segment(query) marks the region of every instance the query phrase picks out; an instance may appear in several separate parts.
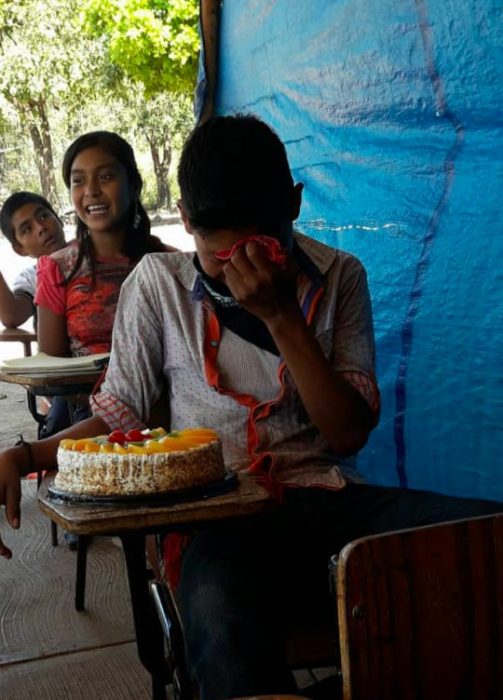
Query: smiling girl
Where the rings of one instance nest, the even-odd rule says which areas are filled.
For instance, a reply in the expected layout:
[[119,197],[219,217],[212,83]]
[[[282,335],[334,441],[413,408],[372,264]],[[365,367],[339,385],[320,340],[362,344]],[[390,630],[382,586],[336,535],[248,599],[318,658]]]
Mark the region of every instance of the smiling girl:
[[113,323],[121,285],[129,273],[145,253],[172,251],[156,237],[151,235],[149,218],[140,200],[142,181],[131,146],[120,136],[112,132],[98,131],[85,134],[72,143],[65,154],[63,164],[63,179],[69,189],[77,220],[76,240],[65,249],[39,260],[36,300],[39,312],[39,350],[51,355],[62,356],[76,356],[110,351]]

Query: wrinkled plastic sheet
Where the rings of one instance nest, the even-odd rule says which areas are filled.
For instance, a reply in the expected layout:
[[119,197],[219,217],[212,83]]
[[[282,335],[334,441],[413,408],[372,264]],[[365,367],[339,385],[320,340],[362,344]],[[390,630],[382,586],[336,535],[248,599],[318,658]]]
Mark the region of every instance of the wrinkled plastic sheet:
[[295,179],[305,184],[304,204],[298,228],[311,236],[357,255],[367,268],[373,302],[377,348],[377,371],[382,394],[382,420],[359,457],[358,467],[371,482],[431,489],[446,493],[503,499],[503,330],[501,185],[503,172],[502,124],[503,64],[500,8],[489,0],[460,0],[456,3],[419,0],[317,0],[313,3],[287,0],[233,0],[222,3],[220,61],[217,100],[218,113],[253,112],[272,124],[286,144]]

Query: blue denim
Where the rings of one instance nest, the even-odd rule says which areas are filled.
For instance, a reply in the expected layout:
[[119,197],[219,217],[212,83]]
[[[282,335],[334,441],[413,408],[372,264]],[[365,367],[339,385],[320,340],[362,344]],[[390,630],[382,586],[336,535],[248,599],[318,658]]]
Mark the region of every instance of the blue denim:
[[51,406],[44,420],[38,427],[38,439],[43,439],[51,436],[63,430],[80,421],[90,417],[91,413],[88,405],[73,405],[61,396],[52,397]]
[[217,700],[248,695],[291,693],[295,691],[295,684],[284,658],[285,622],[288,614],[313,600],[325,600],[329,609],[328,559],[350,541],[371,534],[503,511],[503,504],[488,501],[453,498],[432,493],[357,484],[352,484],[340,491],[313,489],[292,489],[287,491],[282,505],[272,514],[222,523],[203,530],[195,536],[184,555],[179,593],[181,614],[184,627],[188,666],[198,687],[201,700]]

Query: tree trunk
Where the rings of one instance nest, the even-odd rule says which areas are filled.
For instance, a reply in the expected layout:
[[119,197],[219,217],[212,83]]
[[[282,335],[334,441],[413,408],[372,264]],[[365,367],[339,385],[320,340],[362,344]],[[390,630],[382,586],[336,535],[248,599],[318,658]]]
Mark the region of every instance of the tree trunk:
[[40,101],[38,110],[42,143],[43,145],[43,160],[45,173],[44,176],[48,193],[47,198],[55,207],[60,205],[56,183],[54,168],[54,162],[52,146],[51,132],[46,110],[45,101]]
[[34,148],[36,162],[39,174],[41,184],[42,194],[54,207],[58,208],[60,204],[55,181],[52,148],[49,124],[43,101],[30,104],[30,112],[25,108],[23,116],[23,120],[27,125]]
[[171,210],[171,195],[168,177],[171,160],[171,147],[164,144],[159,144],[154,138],[147,138],[149,144],[153,163],[157,189],[157,207],[164,207]]

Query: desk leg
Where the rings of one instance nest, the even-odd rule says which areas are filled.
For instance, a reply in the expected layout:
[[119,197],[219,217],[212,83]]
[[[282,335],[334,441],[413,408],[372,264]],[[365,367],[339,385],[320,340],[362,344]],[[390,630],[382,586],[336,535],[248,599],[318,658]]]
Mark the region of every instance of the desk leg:
[[145,536],[137,533],[124,533],[121,538],[127,569],[139,658],[152,677],[152,700],[166,700],[166,684],[170,681],[164,658],[164,639],[162,629],[156,613],[154,605],[149,592],[149,577],[146,564]]
[[39,427],[44,422],[44,416],[38,413],[36,399],[36,395],[31,392],[27,389],[27,400],[28,408],[30,413],[37,423]]
[[87,557],[87,551],[90,537],[86,535],[79,535],[77,543],[77,556],[76,579],[75,602],[75,607],[78,612],[83,611],[85,606],[85,593],[86,579]]
[[[51,519],[50,523],[51,533],[51,541],[53,547],[58,546],[57,523]],[[39,471],[37,473],[37,490],[40,488],[44,473],[45,472]]]
[[57,525],[54,521],[51,520],[51,538],[52,546],[58,546],[58,542]]

